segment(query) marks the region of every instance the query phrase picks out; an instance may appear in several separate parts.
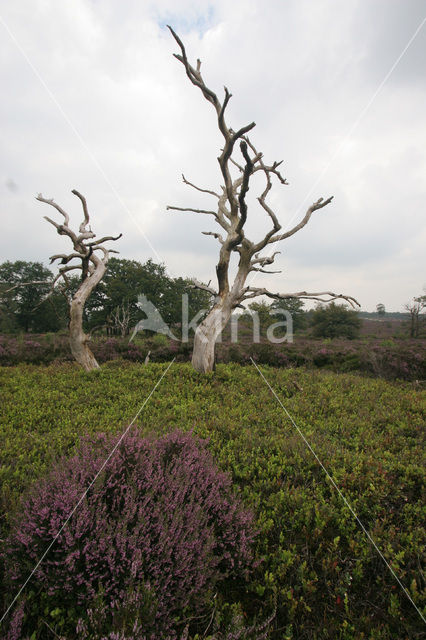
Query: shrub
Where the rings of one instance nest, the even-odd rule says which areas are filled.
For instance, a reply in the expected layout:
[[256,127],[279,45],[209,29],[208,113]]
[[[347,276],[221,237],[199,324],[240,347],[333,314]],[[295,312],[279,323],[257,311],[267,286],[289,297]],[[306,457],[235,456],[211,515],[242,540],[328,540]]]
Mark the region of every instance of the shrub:
[[[362,339],[349,341],[342,338],[326,339],[298,338],[292,343],[272,344],[263,342],[256,344],[249,342],[241,343],[223,342],[217,344],[217,363],[237,362],[243,364],[251,364],[251,356],[257,363],[280,367],[291,366],[313,368],[326,368],[337,372],[358,371],[362,374],[389,379],[420,380],[426,377],[426,341],[421,339],[385,340]],[[154,346],[151,338],[143,340],[139,337],[130,343],[127,338],[99,337],[92,341],[91,347],[97,360],[100,364],[113,361],[144,362],[146,355],[150,351],[150,362],[168,362],[174,358],[180,363],[191,359],[192,342],[182,343],[171,341],[165,346]],[[36,335],[27,334],[26,336],[13,337],[0,335],[0,366],[14,366],[20,363],[48,365],[53,362],[73,361],[67,336],[58,334]]]
[[169,344],[169,340],[166,335],[162,334],[155,334],[152,338],[152,343],[154,347],[161,347],[168,346]]
[[361,325],[361,321],[356,311],[350,310],[343,305],[338,305],[333,302],[326,306],[320,306],[316,308],[312,315],[312,319],[313,335],[317,337],[331,338],[340,337],[345,337],[351,339],[358,337]]
[[[197,615],[208,607],[219,584],[245,574],[252,557],[251,544],[254,538],[251,514],[244,510],[233,493],[229,476],[218,470],[202,442],[190,434],[176,432],[155,441],[142,438],[136,431],[123,439],[75,511],[73,509],[118,441],[103,434],[83,440],[78,453],[68,460],[62,459],[48,477],[38,483],[30,493],[7,541],[4,556],[7,582],[12,591],[16,591],[55,537],[56,542],[33,576],[25,610],[23,633],[34,633],[40,611],[55,617],[56,629],[63,634],[71,634],[80,618],[80,632],[85,629],[88,610],[98,610],[102,629],[92,627],[96,633],[132,633],[137,626],[148,636],[155,631],[157,639],[172,634],[181,616]],[[42,637],[45,630],[40,629],[35,637]],[[68,524],[61,530],[62,525],[71,513]]]

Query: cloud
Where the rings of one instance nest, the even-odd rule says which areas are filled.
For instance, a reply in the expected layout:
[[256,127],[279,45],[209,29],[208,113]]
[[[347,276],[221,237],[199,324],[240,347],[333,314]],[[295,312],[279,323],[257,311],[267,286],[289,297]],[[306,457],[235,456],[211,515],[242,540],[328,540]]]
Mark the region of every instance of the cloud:
[[[303,289],[321,283],[321,288],[339,287],[348,294],[359,293],[365,307],[373,309],[380,298],[388,309],[398,309],[422,287],[423,248],[418,239],[425,238],[426,100],[424,69],[425,26],[372,102],[373,95],[423,19],[424,3],[416,0],[363,1],[268,0],[203,1],[181,0],[178,12],[172,0],[120,3],[113,1],[77,0],[71,5],[47,0],[25,1],[4,6],[2,17],[13,37],[4,29],[0,42],[2,87],[7,87],[0,108],[3,125],[0,135],[0,210],[2,217],[1,259],[42,260],[64,248],[59,237],[41,217],[49,213],[33,197],[40,191],[62,203],[79,223],[79,204],[69,191],[75,187],[86,195],[97,234],[124,233],[117,247],[124,258],[163,260],[173,275],[194,275],[207,281],[214,278],[218,244],[200,231],[216,229],[212,217],[166,211],[166,205],[209,207],[211,201],[182,183],[181,173],[200,186],[217,189],[221,182],[217,159],[221,144],[214,111],[185,76],[184,69],[172,55],[179,49],[164,25],[170,22],[184,38],[190,60],[201,58],[204,79],[221,96],[224,83],[233,94],[226,117],[234,129],[254,120],[253,142],[264,152],[267,162],[284,158],[283,171],[290,185],[274,187],[270,200],[285,229],[299,222],[307,206],[321,196],[335,195],[333,203],[314,215],[309,225],[280,247],[279,265],[286,271],[267,282],[274,290]],[[254,240],[264,234],[267,219],[256,202],[260,181],[252,182],[248,231]]]

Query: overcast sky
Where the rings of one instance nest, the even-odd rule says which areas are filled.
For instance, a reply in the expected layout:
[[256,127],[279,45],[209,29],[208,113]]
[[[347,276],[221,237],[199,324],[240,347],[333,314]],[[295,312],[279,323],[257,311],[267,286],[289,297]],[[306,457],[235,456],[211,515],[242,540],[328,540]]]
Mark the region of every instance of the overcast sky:
[[[308,226],[278,247],[282,251],[275,264],[281,275],[258,275],[249,283],[281,292],[330,290],[355,296],[365,310],[374,310],[378,302],[397,312],[426,286],[426,22],[426,0],[136,0],[30,0],[0,0],[1,131],[0,136],[0,205],[1,219],[0,260],[38,260],[48,264],[48,256],[69,249],[66,241],[43,218],[57,213],[33,198],[40,192],[66,207],[77,227],[82,218],[78,200],[69,192],[76,188],[87,197],[94,231],[99,235],[124,233],[115,247],[123,258],[164,262],[172,276],[194,276],[214,283],[218,243],[200,231],[216,230],[211,216],[166,211],[166,204],[209,208],[211,196],[198,193],[182,183],[181,174],[203,188],[218,189],[221,183],[217,159],[221,143],[213,108],[187,80],[182,66],[172,55],[178,49],[165,25],[170,23],[183,39],[191,62],[201,57],[204,81],[221,96],[225,84],[233,95],[228,110],[228,124],[235,130],[254,120],[257,124],[250,137],[269,163],[281,159],[288,186],[275,185],[269,200],[285,230],[298,222],[315,199],[334,195],[333,203],[314,214]],[[268,222],[255,199],[260,183],[252,182],[247,236],[254,240],[264,236]]]

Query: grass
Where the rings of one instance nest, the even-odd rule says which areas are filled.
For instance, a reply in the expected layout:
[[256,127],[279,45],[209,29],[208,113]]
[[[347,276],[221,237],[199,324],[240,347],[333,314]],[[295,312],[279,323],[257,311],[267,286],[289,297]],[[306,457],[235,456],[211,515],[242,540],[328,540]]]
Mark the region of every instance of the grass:
[[[214,375],[200,376],[187,364],[173,364],[136,421],[143,434],[162,434],[179,428],[209,439],[209,446],[219,466],[231,473],[236,488],[256,515],[259,533],[256,551],[258,562],[250,582],[217,606],[224,611],[237,605],[250,619],[256,614],[265,615],[273,609],[276,596],[278,606],[271,638],[421,638],[422,620],[365,536],[253,366],[219,365]],[[262,366],[262,371],[406,587],[419,609],[425,606],[421,559],[424,546],[424,511],[421,500],[424,477],[424,422],[426,394],[409,383],[396,383],[353,375]],[[19,498],[35,479],[43,475],[60,455],[71,453],[82,435],[93,432],[120,432],[128,425],[168,365],[155,363],[144,367],[128,362],[113,361],[102,366],[99,371],[88,375],[71,364],[42,367],[24,365],[0,369],[3,413],[0,434],[1,465],[0,474],[2,530],[7,533],[13,513],[19,509]]]

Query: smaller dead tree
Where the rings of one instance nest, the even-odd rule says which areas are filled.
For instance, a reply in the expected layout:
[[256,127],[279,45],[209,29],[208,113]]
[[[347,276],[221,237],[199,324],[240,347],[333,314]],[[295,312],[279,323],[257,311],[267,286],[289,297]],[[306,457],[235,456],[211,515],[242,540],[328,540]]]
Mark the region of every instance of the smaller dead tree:
[[415,338],[419,337],[420,325],[421,313],[426,307],[426,295],[418,297],[414,297],[412,303],[408,303],[405,305],[405,309],[410,315],[410,337]]
[[122,338],[129,334],[132,319],[132,315],[129,302],[124,302],[115,308],[109,317],[113,330],[118,331]]
[[[85,197],[76,190],[71,191],[79,198],[82,204],[84,218],[77,233],[72,230],[69,225],[69,215],[52,199],[46,199],[40,193],[36,199],[53,207],[64,217],[63,223],[59,224],[47,216],[43,217],[57,229],[57,234],[68,236],[73,244],[73,252],[66,254],[56,254],[50,257],[50,264],[59,261],[60,265],[58,273],[52,283],[50,294],[58,282],[62,281],[61,289],[68,298],[70,319],[69,324],[69,335],[71,351],[75,359],[87,372],[100,367],[88,345],[89,337],[83,332],[83,315],[85,303],[96,286],[104,276],[109,258],[109,254],[116,251],[106,249],[103,245],[107,241],[120,239],[122,233],[115,237],[111,236],[105,236],[98,240],[93,240],[96,236],[89,224],[90,219]],[[70,296],[69,291],[70,284],[68,274],[74,271],[81,271],[81,277],[80,282],[75,292]]]

